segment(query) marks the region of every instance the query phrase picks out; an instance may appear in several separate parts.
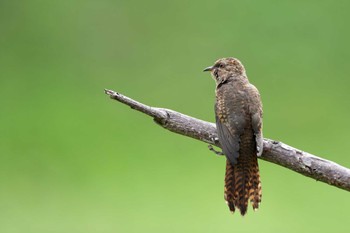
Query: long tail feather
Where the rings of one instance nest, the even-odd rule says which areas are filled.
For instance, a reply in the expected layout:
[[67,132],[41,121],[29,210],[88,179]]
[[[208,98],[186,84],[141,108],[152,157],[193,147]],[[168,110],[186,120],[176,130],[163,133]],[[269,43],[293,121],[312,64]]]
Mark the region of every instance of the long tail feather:
[[228,159],[226,163],[225,188],[225,199],[229,207],[230,211],[234,212],[237,207],[240,212],[243,217],[247,211],[248,201],[250,200],[254,210],[258,209],[262,194],[261,191],[261,185],[258,164],[256,156],[241,156],[237,162],[238,163],[233,166]]

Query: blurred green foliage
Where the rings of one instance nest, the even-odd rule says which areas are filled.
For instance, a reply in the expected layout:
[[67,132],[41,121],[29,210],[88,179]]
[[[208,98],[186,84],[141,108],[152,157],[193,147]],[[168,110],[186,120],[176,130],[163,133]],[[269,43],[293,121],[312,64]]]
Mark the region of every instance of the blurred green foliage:
[[0,233],[97,232],[287,232],[349,232],[349,193],[305,177],[275,165],[260,160],[263,189],[263,202],[257,214],[250,208],[247,216],[231,215],[223,199],[224,159],[214,156],[203,143],[170,133],[158,127],[147,117],[109,99],[103,93],[103,88],[110,88],[150,105],[170,108],[204,120],[213,121],[214,81],[201,70],[221,57],[234,56],[244,63],[251,82],[259,88],[264,102],[264,135],[350,167],[350,157],[348,153],[350,106],[350,65],[349,1],[182,1],[107,1],[39,1],[4,1],[0,2],[0,65],[1,69],[0,92],[1,111],[0,118]]

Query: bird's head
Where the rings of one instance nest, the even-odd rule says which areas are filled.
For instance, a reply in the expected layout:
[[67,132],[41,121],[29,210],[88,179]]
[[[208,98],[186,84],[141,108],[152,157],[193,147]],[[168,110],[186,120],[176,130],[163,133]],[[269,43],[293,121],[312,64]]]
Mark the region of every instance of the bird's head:
[[245,76],[245,69],[241,62],[238,59],[230,57],[228,58],[222,58],[216,61],[213,66],[208,67],[203,70],[206,71],[210,71],[213,78],[216,81],[217,85],[226,81],[230,78],[233,77],[241,76]]

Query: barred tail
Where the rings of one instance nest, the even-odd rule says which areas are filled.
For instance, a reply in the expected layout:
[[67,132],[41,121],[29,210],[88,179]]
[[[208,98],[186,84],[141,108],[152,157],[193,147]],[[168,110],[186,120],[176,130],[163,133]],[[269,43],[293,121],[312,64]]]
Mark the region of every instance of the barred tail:
[[240,156],[237,161],[234,167],[228,159],[226,163],[225,186],[225,199],[231,212],[235,212],[236,207],[240,212],[243,217],[247,213],[248,200],[250,200],[254,210],[258,209],[262,194],[261,189],[261,185],[258,165],[257,156]]

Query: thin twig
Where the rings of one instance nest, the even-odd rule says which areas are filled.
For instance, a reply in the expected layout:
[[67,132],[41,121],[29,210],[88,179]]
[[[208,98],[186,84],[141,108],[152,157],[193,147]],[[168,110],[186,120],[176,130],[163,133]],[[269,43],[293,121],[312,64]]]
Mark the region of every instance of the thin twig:
[[[263,154],[259,158],[279,165],[287,168],[306,176],[326,183],[345,190],[350,191],[350,169],[328,160],[316,156],[292,147],[280,142],[269,139],[264,139],[264,147]],[[175,133],[183,135],[220,147],[217,135],[215,124],[197,119],[168,109],[151,107],[138,102],[117,92],[110,90],[105,90],[105,92],[111,98],[127,105],[134,109],[152,117],[157,124]]]

